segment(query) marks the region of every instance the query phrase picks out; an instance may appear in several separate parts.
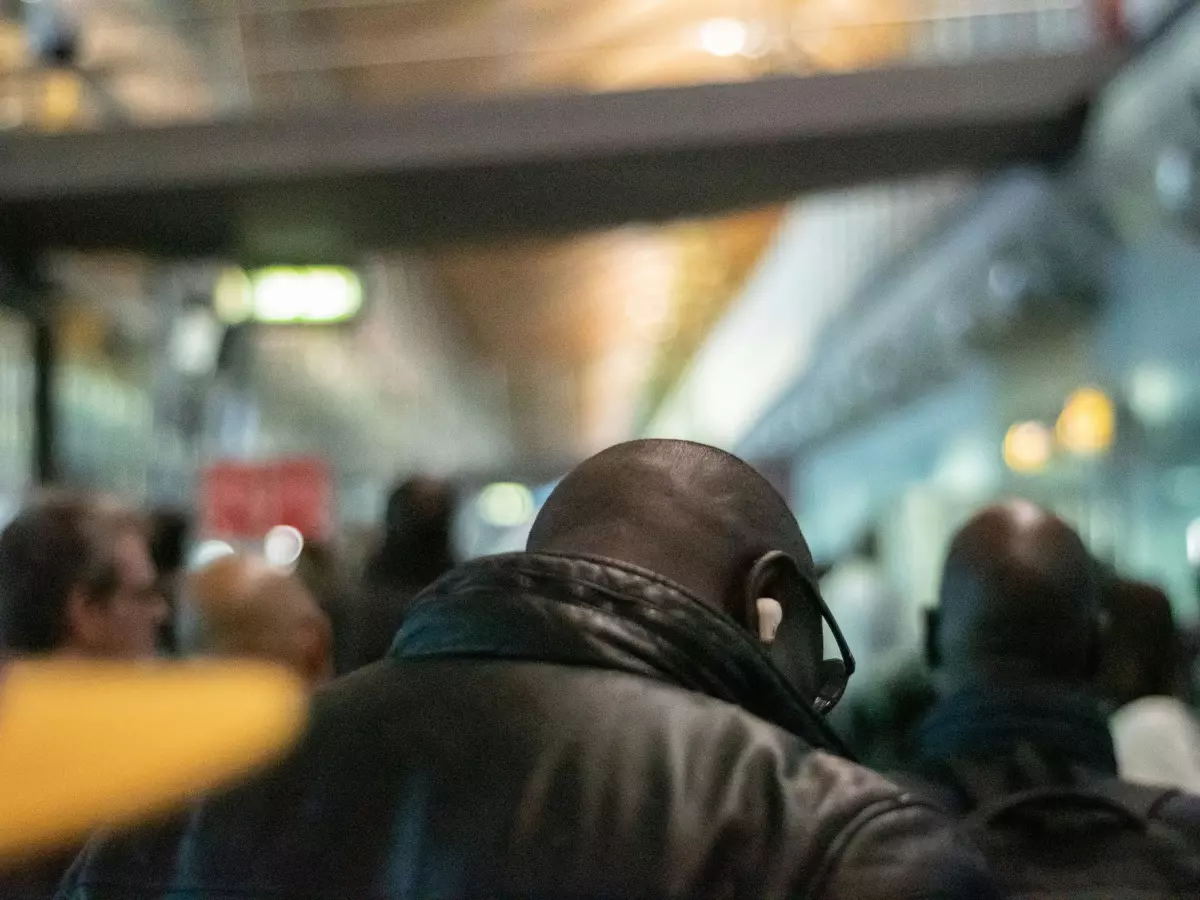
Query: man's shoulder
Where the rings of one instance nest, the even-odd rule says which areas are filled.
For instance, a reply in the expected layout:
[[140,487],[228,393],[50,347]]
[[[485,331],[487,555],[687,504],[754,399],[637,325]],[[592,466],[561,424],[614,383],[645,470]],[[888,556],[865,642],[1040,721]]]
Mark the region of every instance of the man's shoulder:
[[[95,843],[69,881],[68,900],[105,896],[91,891],[97,885],[125,883],[152,892],[218,886],[252,898],[262,885],[278,896],[374,886],[404,860],[422,878],[503,879],[535,893],[547,887],[611,886],[693,884],[718,875],[748,896],[778,885],[809,885],[813,896],[971,897],[953,885],[978,885],[979,866],[932,807],[873,771],[821,751],[737,706],[646,679],[620,674],[600,678],[577,668],[475,667],[470,671],[433,667],[382,665],[336,684],[318,699],[315,725],[301,747],[282,766],[155,829]],[[423,700],[421,721],[402,699],[432,684],[446,685],[445,703]],[[463,896],[450,884],[438,895]],[[374,717],[374,728],[350,727]]]
[[740,851],[763,875],[763,884],[804,884],[809,896],[958,898],[984,900],[998,896],[979,854],[963,840],[951,820],[925,795],[848,759],[814,747],[794,735],[731,704],[667,686],[651,693],[653,707],[661,703],[670,714],[654,717],[654,726],[634,739],[669,742],[676,777],[669,780],[687,795],[675,798],[681,807],[708,811],[697,823],[696,834],[718,834],[724,829],[753,830],[756,822],[761,833],[747,838]]

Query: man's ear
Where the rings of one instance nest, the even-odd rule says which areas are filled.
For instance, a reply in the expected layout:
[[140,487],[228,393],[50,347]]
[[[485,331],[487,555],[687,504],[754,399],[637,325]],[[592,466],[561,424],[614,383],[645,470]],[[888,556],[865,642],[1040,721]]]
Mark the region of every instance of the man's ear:
[[744,624],[763,645],[768,655],[787,681],[805,698],[819,697],[826,679],[822,671],[823,645],[823,627],[819,605],[796,600],[802,593],[805,579],[799,566],[792,557],[781,551],[770,551],[756,560],[744,582]]
[[744,621],[746,628],[764,644],[772,644],[785,615],[782,598],[787,580],[795,575],[797,568],[795,562],[786,554],[781,551],[770,551],[756,560],[744,583]]
[[941,664],[941,656],[938,644],[938,631],[940,619],[939,610],[935,607],[926,607],[924,611],[924,645],[926,661],[930,669],[937,670]]

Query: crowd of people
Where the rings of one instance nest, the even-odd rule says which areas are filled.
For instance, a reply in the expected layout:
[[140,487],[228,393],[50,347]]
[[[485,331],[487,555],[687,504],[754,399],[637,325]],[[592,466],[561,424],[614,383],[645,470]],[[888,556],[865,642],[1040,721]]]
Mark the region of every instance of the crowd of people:
[[299,900],[303,898],[904,898],[1200,898],[1200,776],[1200,725],[1182,695],[1178,643],[1166,595],[1100,566],[1068,523],[1028,501],[1009,501],[981,511],[958,531],[946,559],[938,606],[928,617],[925,656],[893,671],[882,702],[836,707],[857,668],[795,517],[777,491],[748,464],[720,450],[687,441],[649,440],[616,445],[581,464],[559,483],[535,518],[525,551],[455,563],[449,548],[454,492],[440,481],[413,479],[391,498],[382,543],[358,584],[317,553],[285,572],[250,554],[231,554],[183,574],[179,554],[158,550],[144,521],[117,506],[76,494],[49,494],[28,505],[0,536],[0,635],[6,654],[134,659],[169,653],[265,658],[288,668],[314,693],[307,730],[282,762],[156,823],[111,833],[0,873],[0,898],[82,900]]

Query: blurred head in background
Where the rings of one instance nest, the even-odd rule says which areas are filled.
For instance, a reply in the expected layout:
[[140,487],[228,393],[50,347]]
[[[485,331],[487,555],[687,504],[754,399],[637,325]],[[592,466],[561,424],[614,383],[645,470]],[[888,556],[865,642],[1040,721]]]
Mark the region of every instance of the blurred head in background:
[[149,552],[143,521],[135,513],[110,501],[85,494],[55,492],[44,495],[26,507],[0,535],[0,641],[7,650],[21,654],[63,653],[95,658],[132,659],[156,655],[160,631],[170,612],[159,590],[157,574]]
[[315,688],[333,675],[331,622],[300,579],[253,556],[236,554],[221,557],[189,576],[184,591],[185,612],[182,639],[186,651],[224,656],[260,658],[284,664]]
[[987,508],[967,522],[952,541],[944,571],[939,608],[931,623],[929,656],[945,687],[999,678],[1051,682],[1076,687],[1083,686],[1094,673],[1099,653],[1100,600],[1097,567],[1078,534],[1060,518],[1027,501],[1015,501]]
[[449,570],[454,564],[451,548],[451,532],[454,507],[454,493],[450,485],[437,479],[420,476],[405,480],[392,491],[386,507],[383,538],[379,549],[369,565],[368,576],[379,583],[424,586]]
[[417,593],[453,568],[452,533],[455,493],[452,485],[433,478],[418,476],[405,481],[395,488],[388,501],[381,544],[366,568],[363,595],[348,629],[345,669],[354,669],[378,660],[384,656],[401,624],[410,603]]
[[1108,582],[1103,593],[1104,607],[1108,620],[1105,631],[1098,682],[1101,693],[1119,707],[1145,697],[1175,695],[1181,687],[1179,666],[1180,648],[1169,599],[1163,591],[1151,584],[1115,577]]

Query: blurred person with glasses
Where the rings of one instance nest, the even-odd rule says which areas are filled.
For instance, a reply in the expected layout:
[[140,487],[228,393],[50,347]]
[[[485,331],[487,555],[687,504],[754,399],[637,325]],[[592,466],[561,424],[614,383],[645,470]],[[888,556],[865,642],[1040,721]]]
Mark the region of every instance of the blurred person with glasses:
[[[60,659],[127,661],[152,658],[157,655],[160,630],[170,614],[159,588],[142,521],[135,513],[101,497],[55,491],[43,494],[27,505],[0,535],[0,652],[13,657],[52,657]],[[37,900],[51,896],[76,850],[68,849],[41,854],[0,875],[0,895],[7,900]]]
[[0,645],[13,654],[55,654],[88,658],[128,660],[153,657],[157,653],[159,633],[170,613],[159,587],[156,570],[151,558],[144,524],[137,514],[104,498],[74,493],[50,492],[38,498],[21,511],[0,536]]

